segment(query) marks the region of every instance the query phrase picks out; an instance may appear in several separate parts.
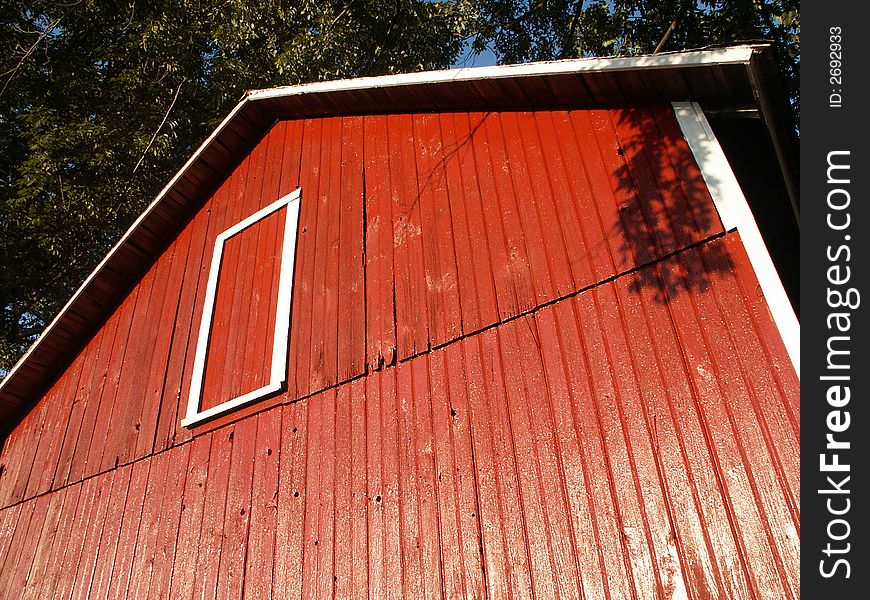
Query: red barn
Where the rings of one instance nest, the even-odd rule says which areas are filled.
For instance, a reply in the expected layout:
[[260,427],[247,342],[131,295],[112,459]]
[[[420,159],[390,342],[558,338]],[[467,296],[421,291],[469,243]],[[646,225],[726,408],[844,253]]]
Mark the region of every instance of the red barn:
[[799,594],[798,323],[789,297],[795,290],[797,213],[793,153],[768,46],[737,47],[643,57],[578,60],[359,79],[249,92],[114,247],[0,386],[0,421],[7,428],[0,469],[0,593],[10,598],[612,598],[797,598]]

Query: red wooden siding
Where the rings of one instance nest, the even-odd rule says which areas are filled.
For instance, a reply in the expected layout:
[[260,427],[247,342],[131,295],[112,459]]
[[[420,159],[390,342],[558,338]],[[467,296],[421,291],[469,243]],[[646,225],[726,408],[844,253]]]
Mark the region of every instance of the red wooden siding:
[[[302,188],[289,360],[289,393],[278,401],[298,398],[435,348],[721,233],[719,220],[669,106],[638,109],[340,117],[278,123],[209,200],[41,402],[9,436],[0,485],[0,500],[6,505],[126,463],[191,437],[179,423],[188,394],[195,344],[215,236],[297,186]],[[271,330],[277,261],[271,259],[281,242],[278,214],[228,242],[206,379],[205,407],[253,388],[269,369]],[[684,273],[668,273],[668,286],[680,286]]]
[[737,233],[731,233],[440,348],[295,402],[266,410],[125,466],[0,510],[0,589],[17,597],[122,597],[134,592],[139,597],[360,597],[482,597],[692,598],[798,598],[798,383],[770,318]]

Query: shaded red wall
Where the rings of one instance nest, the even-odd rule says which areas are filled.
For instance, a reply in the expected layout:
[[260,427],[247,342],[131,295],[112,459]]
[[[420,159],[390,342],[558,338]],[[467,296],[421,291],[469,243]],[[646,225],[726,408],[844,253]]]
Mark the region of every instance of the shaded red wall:
[[[46,597],[78,593],[217,598],[260,595],[357,596],[364,590],[405,597],[552,594],[615,598],[671,596],[685,587],[693,597],[797,596],[799,386],[735,232],[726,235],[668,106],[607,111],[368,116],[280,122],[238,167],[5,444],[0,490],[0,588]],[[195,430],[180,428],[214,236],[298,186],[303,188],[295,274],[287,393]],[[249,352],[267,338],[245,297],[274,284],[273,261],[253,258],[241,245],[226,267],[240,279],[262,267],[257,284],[230,290],[224,337],[226,372],[208,388],[214,403],[263,369],[271,355]],[[276,236],[256,234],[245,241],[268,255]]]

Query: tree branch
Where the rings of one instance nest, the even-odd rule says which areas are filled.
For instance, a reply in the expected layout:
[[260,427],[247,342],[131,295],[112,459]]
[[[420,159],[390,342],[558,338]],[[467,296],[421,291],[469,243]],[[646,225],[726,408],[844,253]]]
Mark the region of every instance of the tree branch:
[[567,58],[568,47],[573,39],[579,19],[580,14],[585,3],[584,0],[576,0],[574,7],[574,12],[570,22],[569,29],[564,39],[561,50],[559,54],[559,58]]
[[0,90],[0,97],[4,93],[7,87],[26,60],[35,50],[41,41],[50,33],[55,29],[63,17],[63,16],[57,18],[54,22],[47,26],[41,33],[38,38],[24,54],[21,58],[16,66],[2,75],[9,75],[9,76]]
[[161,121],[157,129],[152,136],[147,145],[142,155],[137,162],[132,171],[131,175],[135,173],[147,155],[147,153],[164,125],[178,97],[184,81],[182,81],[178,86],[175,92],[174,96]]
[[676,29],[680,20],[688,9],[690,4],[690,0],[684,0],[678,12],[653,52],[653,54],[659,53],[671,35]]

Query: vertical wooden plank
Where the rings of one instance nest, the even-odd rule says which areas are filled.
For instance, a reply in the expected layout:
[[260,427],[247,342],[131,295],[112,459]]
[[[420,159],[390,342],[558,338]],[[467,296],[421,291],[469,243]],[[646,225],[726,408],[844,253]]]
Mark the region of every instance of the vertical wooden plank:
[[159,524],[157,532],[150,577],[146,597],[151,598],[169,598],[171,576],[174,568],[181,515],[184,505],[184,493],[192,444],[184,444],[167,452],[168,468],[161,500]]
[[635,593],[641,597],[661,593],[662,588],[655,562],[657,556],[648,536],[643,507],[644,501],[634,464],[626,429],[625,417],[620,409],[618,381],[613,371],[615,365],[608,353],[607,337],[611,329],[601,315],[596,290],[578,297],[578,319],[589,367],[592,391],[612,483],[618,502],[616,512],[625,538],[626,552]]
[[387,115],[364,116],[365,204],[366,209],[365,218],[366,251],[365,255],[366,319],[366,347],[368,365],[373,371],[392,364],[396,358],[395,307],[393,261],[393,247],[392,190],[387,129]]
[[148,482],[145,488],[145,495],[142,501],[142,516],[139,523],[139,531],[136,537],[136,544],[133,550],[133,559],[130,571],[130,582],[127,588],[130,595],[135,598],[144,598],[148,593],[148,586],[151,580],[151,572],[154,567],[154,557],[157,546],[157,534],[160,528],[161,508],[163,497],[166,490],[166,480],[169,470],[169,459],[172,452],[162,452],[147,459],[151,464],[151,468],[148,473]]
[[489,330],[462,342],[467,378],[467,392],[471,421],[472,440],[474,449],[483,549],[484,568],[487,575],[486,582],[489,597],[532,597],[531,572],[512,442],[509,433],[500,364],[497,360],[497,343],[495,331]]
[[[721,242],[736,267],[732,272],[715,277],[712,286],[727,322],[746,382],[751,391],[756,415],[784,492],[795,527],[799,527],[800,503],[800,450],[799,446],[800,424],[799,384],[766,303],[758,292],[758,283],[738,235],[730,234]],[[718,270],[718,260],[723,252],[709,244],[700,247],[699,251],[704,268],[710,273]]]
[[220,556],[216,598],[237,598],[243,595],[245,558],[251,514],[253,471],[256,445],[257,417],[250,417],[239,422],[235,426],[225,511],[222,532],[223,541]]
[[64,417],[68,416],[75,398],[80,375],[83,369],[87,350],[82,350],[65,373],[61,377],[55,385],[45,401],[50,401],[52,418],[48,420],[41,436],[34,462],[39,468],[31,471],[25,494],[26,498],[48,491],[57,463],[67,425],[67,421]]
[[739,553],[729,520],[721,487],[718,482],[702,426],[699,422],[694,400],[668,310],[657,298],[659,290],[636,286],[637,279],[632,277],[617,281],[615,286],[626,315],[633,324],[629,341],[638,370],[645,375],[643,390],[647,397],[646,403],[653,416],[655,455],[662,464],[661,475],[666,488],[674,534],[668,541],[674,548],[670,553],[680,557],[688,591],[698,597],[713,596],[748,598],[753,594],[742,569],[729,567],[728,562],[739,561]]
[[[239,315],[233,300],[237,290],[242,293],[244,269],[244,252],[247,247],[248,232],[227,239],[222,249],[220,267],[212,317],[212,326],[208,341],[208,349],[204,367],[201,402],[200,407],[205,408],[216,406],[231,398],[224,386],[228,384],[225,380],[234,366],[234,354],[230,349],[231,340],[237,326]],[[254,156],[248,155],[231,177],[226,199],[228,205],[223,221],[218,225],[210,242],[212,246],[209,261],[217,250],[214,246],[216,236],[247,217],[244,199],[245,183],[251,172]],[[199,322],[194,327],[198,332]]]
[[[148,405],[148,386],[154,369],[159,372],[163,370],[152,365],[161,332],[175,317],[173,304],[169,299],[173,297],[167,288],[171,274],[173,254],[165,253],[150,269],[154,274],[151,289],[147,296],[142,295],[145,290],[140,291],[140,298],[147,298],[147,307],[144,312],[144,322],[138,327],[135,319],[126,343],[133,347],[127,351],[125,362],[134,367],[126,372],[118,392],[129,406],[123,421],[113,421],[112,429],[121,428],[125,434],[119,438],[116,453],[118,463],[127,463],[150,452],[153,433],[150,423],[143,423],[143,415],[152,410]],[[142,454],[137,454],[139,435],[150,438]]]
[[231,457],[235,443],[235,424],[212,433],[210,456],[208,463],[208,478],[205,492],[204,509],[200,534],[194,586],[194,597],[205,600],[216,598],[223,539],[223,530],[231,468]]
[[[25,492],[30,475],[33,460],[33,456],[30,457],[30,464],[23,465],[26,453],[26,446],[33,446],[31,439],[39,435],[39,425],[40,417],[36,411],[32,411],[21,420],[17,427],[10,431],[3,443],[2,461],[2,471],[0,471],[0,506],[9,506],[18,501],[14,497],[14,491],[17,486]],[[23,483],[18,481],[24,479]],[[34,423],[36,428],[34,432]]]
[[337,363],[337,339],[338,251],[340,208],[340,159],[341,145],[340,118],[324,119],[321,139],[320,172],[321,181],[318,199],[317,239],[313,290],[315,294],[311,323],[315,325],[312,329],[311,348],[310,391],[315,391],[335,382]]
[[420,315],[426,315],[429,309],[426,298],[421,216],[418,195],[418,184],[414,152],[414,145],[411,115],[396,115],[388,118],[388,158],[390,171],[393,177],[391,181],[392,197],[396,333],[399,360],[414,355],[429,349],[427,320]]
[[396,441],[398,450],[398,494],[400,525],[402,566],[404,578],[403,583],[403,594],[407,597],[424,598],[426,593],[424,568],[421,543],[422,539],[420,509],[419,505],[421,492],[418,488],[417,458],[415,415],[410,362],[398,363],[395,371],[386,375],[395,377],[395,392],[398,427],[398,437]]
[[[149,330],[149,307],[156,272],[150,270],[135,291],[135,304],[130,310],[129,320],[121,319],[112,349],[112,357],[109,365],[106,391],[111,394],[101,398],[99,411],[91,435],[86,472],[97,469],[104,471],[126,462],[125,447],[135,426],[135,416],[140,406],[142,398],[132,387],[135,374],[142,371],[142,363],[147,343],[144,333]],[[71,477],[77,472],[71,468]]]
[[[181,418],[178,411],[183,411],[180,393],[180,371],[187,349],[189,331],[196,325],[192,322],[193,298],[196,292],[204,247],[204,237],[211,211],[212,200],[207,200],[204,206],[181,233],[175,243],[175,249],[180,255],[175,262],[181,271],[179,275],[181,279],[165,360],[158,387],[155,392],[156,396],[153,401],[159,408],[154,436],[152,452],[157,452],[167,447],[175,427],[175,420]],[[182,247],[186,248],[181,255]]]
[[[92,342],[97,342],[97,346],[92,356],[93,364],[90,371],[83,374],[75,400],[80,406],[73,406],[73,410],[59,458],[58,469],[55,473],[54,490],[67,483],[80,480],[91,464],[91,470],[99,470],[99,458],[95,463],[87,461],[91,445],[98,447],[105,439],[105,435],[101,435],[97,441],[93,441],[95,424],[100,411],[110,411],[113,398],[111,388],[112,374],[110,370],[113,349],[122,317],[130,312],[123,304],[109,319]],[[131,296],[137,296],[135,290]],[[101,401],[105,393],[105,402]]]
[[[463,129],[456,133],[451,115],[439,115],[439,136],[443,149],[442,165],[445,171],[445,184],[451,223],[451,227],[448,234],[452,239],[455,250],[455,257],[458,282],[458,302],[460,310],[458,315],[461,321],[460,333],[469,333],[480,328],[482,321],[476,278],[474,237],[481,234],[474,231],[470,222],[469,207],[466,201],[461,166],[456,154],[463,151],[459,147]],[[458,316],[455,312],[449,316],[452,321]]]
[[111,577],[108,586],[108,597],[114,600],[121,600],[127,597],[127,593],[129,589],[139,530],[144,510],[149,477],[153,459],[146,459],[133,464],[118,537],[118,541],[110,568]]
[[619,186],[619,177],[613,173],[621,166],[614,139],[603,136],[605,148],[600,148],[596,127],[603,127],[600,113],[593,122],[593,110],[570,111],[570,114],[581,164],[590,190],[610,254],[613,258],[615,272],[621,272],[648,259],[652,241],[645,226],[632,228],[633,237],[628,237],[626,227],[621,218],[621,207],[625,206],[630,212],[633,206],[628,195],[633,191],[630,186],[621,191],[623,204],[616,199],[612,185]]
[[472,437],[472,417],[468,391],[469,383],[461,344],[455,344],[445,349],[445,376],[449,391],[450,425],[453,447],[455,470],[454,483],[456,491],[459,530],[465,590],[464,597],[486,597],[486,576],[483,562],[484,558],[480,504],[478,493],[477,470]]
[[361,374],[365,371],[365,324],[364,237],[364,208],[365,198],[363,166],[363,117],[342,117],[341,124],[341,157],[340,176],[341,188],[334,201],[340,199],[339,263],[338,278],[338,348],[336,381],[343,381]]
[[34,532],[38,540],[30,567],[25,579],[21,581],[22,587],[18,590],[22,599],[48,597],[53,589],[48,580],[58,577],[63,561],[63,550],[71,528],[68,526],[76,510],[81,486],[75,485],[49,494],[49,505],[40,531]]
[[[237,271],[236,283],[232,299],[232,312],[236,322],[230,324],[229,338],[224,363],[222,382],[222,400],[233,398],[259,387],[260,382],[267,382],[271,363],[271,353],[266,355],[251,351],[255,347],[253,339],[257,330],[263,329],[252,316],[256,315],[260,305],[258,300],[261,296],[268,306],[268,296],[262,294],[262,283],[258,277],[257,250],[269,224],[261,221],[239,234],[241,250]],[[242,199],[242,220],[278,198],[263,198],[262,191],[268,160],[268,144],[265,139],[251,152],[251,164],[244,181]],[[243,380],[250,382],[253,372],[258,374],[252,387],[243,388]],[[272,320],[269,315],[264,315],[261,322]],[[280,215],[272,214],[273,219],[281,220]]]
[[309,399],[308,442],[308,460],[306,468],[306,493],[303,571],[303,596],[330,598],[334,596],[334,562],[335,476],[335,424],[336,398],[334,389],[329,389]]
[[[135,403],[129,396],[119,393],[119,386],[127,381],[131,369],[135,370],[139,365],[133,366],[132,359],[127,363],[127,350],[130,345],[130,332],[138,330],[132,327],[142,327],[143,312],[146,308],[150,290],[150,285],[137,286],[122,306],[106,373],[106,377],[96,417],[92,426],[85,429],[83,424],[82,434],[87,434],[85,446],[77,446],[76,456],[86,456],[85,464],[74,464],[70,471],[70,480],[89,472],[101,472],[117,466],[118,451],[127,423],[121,415],[125,415]],[[139,303],[140,292],[144,305]],[[83,448],[88,447],[86,455]]]
[[342,385],[336,389],[336,398],[334,454],[335,472],[334,495],[334,544],[333,548],[334,576],[334,593],[336,598],[350,598],[352,589],[352,536],[353,526],[351,522],[352,486],[352,457],[351,392],[350,385]]
[[[114,336],[114,329],[120,316],[120,311],[116,311],[103,327],[98,335],[93,338],[86,351],[85,365],[80,376],[78,385],[74,391],[74,395],[57,461],[50,481],[51,489],[57,489],[63,486],[67,481],[71,464],[76,455],[76,448],[85,411],[90,402],[89,398],[92,393],[92,387],[98,386],[104,374],[108,358],[105,354],[101,363],[100,354],[105,340],[107,355]],[[99,387],[96,387],[97,393],[92,410],[98,409]],[[86,457],[88,452],[84,449],[82,453]],[[87,439],[86,444],[91,441]]]
[[[541,240],[524,229],[521,212],[527,208],[523,206],[524,192],[516,187],[508,155],[500,117],[494,113],[485,113],[478,121],[487,169],[491,170],[493,182],[493,192],[497,195],[500,218],[503,222],[510,280],[517,300],[516,314],[539,304],[546,295],[546,291],[551,285],[544,258],[541,252]],[[538,278],[544,279],[539,283]]]
[[380,390],[383,451],[383,490],[382,499],[386,524],[384,569],[389,587],[399,595],[406,593],[409,585],[404,555],[403,529],[402,524],[403,500],[400,480],[402,463],[399,433],[400,410],[397,389],[396,369],[383,372],[380,376]]
[[411,378],[411,393],[413,397],[413,412],[411,416],[414,432],[413,436],[416,448],[416,484],[419,496],[420,537],[419,542],[425,594],[428,598],[440,597],[442,588],[441,542],[438,510],[440,502],[436,470],[432,415],[429,380],[429,361],[427,356],[409,363]]
[[433,432],[438,494],[438,518],[440,533],[444,596],[449,597],[484,598],[484,590],[477,516],[478,509],[475,495],[474,466],[471,456],[471,443],[468,408],[465,396],[465,376],[458,344],[452,344],[443,350],[431,353],[429,362],[430,394],[432,406]]
[[[267,383],[271,375],[271,355],[277,311],[277,293],[284,225],[286,217],[286,208],[262,222],[256,254],[256,267],[258,274],[255,278],[249,322],[249,336],[253,341],[245,355],[241,389],[243,392],[255,389]],[[290,128],[286,122],[276,124],[268,139],[265,169],[261,193],[263,203],[267,204],[284,196],[282,187],[296,187],[298,183],[298,166],[285,174],[283,161],[285,156],[285,139]],[[295,147],[286,153],[288,157],[296,156]],[[295,382],[291,377],[289,389],[295,390]],[[257,373],[257,364],[263,364],[263,368]]]
[[662,148],[659,173],[664,177],[670,176],[671,180],[675,181],[674,192],[679,202],[677,212],[685,215],[691,220],[687,227],[697,234],[690,237],[697,240],[704,239],[723,230],[720,219],[710,196],[709,190],[688,146],[687,142],[677,122],[673,108],[669,105],[650,106],[648,114],[654,121],[659,135],[657,141],[658,147]]
[[[27,538],[29,527],[34,515],[38,498],[18,505],[20,509],[12,532],[5,548],[5,553],[0,556],[0,590],[9,589],[22,553],[22,547]],[[44,499],[46,496],[39,497]]]
[[136,443],[135,456],[142,456],[159,450],[154,446],[164,447],[163,442],[158,442],[160,425],[159,421],[164,410],[173,412],[172,408],[163,406],[162,401],[169,363],[172,351],[172,342],[177,328],[182,327],[178,322],[179,303],[184,291],[185,282],[184,277],[191,248],[193,225],[189,223],[167,252],[171,254],[171,265],[168,281],[165,287],[165,299],[160,316],[160,327],[148,372],[149,374],[144,390],[141,424]]
[[351,577],[350,596],[356,598],[368,595],[370,583],[368,572],[369,549],[368,544],[368,485],[366,469],[367,463],[367,441],[365,379],[359,378],[350,383],[351,391],[350,413],[352,436],[350,452],[351,462],[351,495],[350,518]]
[[179,295],[175,321],[160,399],[160,410],[155,438],[154,451],[158,451],[173,444],[177,426],[184,413],[190,384],[189,375],[193,360],[195,341],[202,312],[201,300],[204,296],[210,264],[211,251],[217,231],[218,223],[226,209],[226,193],[228,182],[224,183],[207,202],[180,235],[191,235],[184,267],[182,287]]
[[541,268],[548,272],[550,285],[546,287],[548,299],[559,297],[574,287],[573,280],[565,249],[564,240],[551,198],[547,197],[546,183],[542,180],[546,175],[534,171],[534,166],[528,159],[524,141],[527,130],[535,125],[530,113],[504,113],[499,115],[506,144],[506,150],[514,183],[515,191],[524,202],[519,206],[524,232],[541,245],[539,250],[542,254],[543,260],[533,267],[533,276],[537,276],[536,269]]
[[503,325],[497,329],[502,370],[505,386],[510,432],[514,446],[532,574],[532,580],[536,595],[566,597],[579,597],[580,591],[573,546],[573,538],[567,511],[559,461],[552,432],[552,423],[546,402],[548,394],[545,389],[532,316],[526,316]]
[[320,227],[320,163],[322,120],[305,120],[301,144],[300,185],[303,197],[300,207],[297,241],[297,252],[293,292],[290,346],[290,362],[288,388],[295,391],[296,398],[307,395],[310,390],[311,350],[313,313],[315,301],[315,274],[317,270],[317,257],[322,253],[318,249],[318,231]]
[[[114,479],[109,504],[100,538],[100,547],[94,568],[92,580],[89,590],[84,590],[78,598],[106,598],[109,594],[112,575],[120,537],[128,494],[131,488],[133,465],[125,465],[114,471]],[[136,488],[134,488],[134,497],[130,500],[136,503]]]
[[[622,427],[626,455],[635,480],[637,507],[633,507],[628,497],[620,496],[627,511],[642,517],[637,526],[643,528],[657,575],[657,584],[662,590],[685,589],[686,585],[673,538],[674,527],[662,482],[661,444],[666,440],[654,439],[653,431],[658,429],[658,415],[650,416],[648,406],[653,403],[654,378],[649,370],[640,370],[637,364],[639,357],[629,349],[628,340],[643,323],[627,322],[624,307],[637,303],[637,298],[625,298],[620,303],[614,292],[614,284],[605,284],[595,289],[600,324],[607,329],[604,338],[612,366],[611,371],[619,404],[613,405],[603,397],[602,410],[619,415],[620,423],[606,428]],[[611,457],[619,455],[609,450]]]
[[[722,480],[725,484],[734,515],[740,515],[739,523],[747,563],[754,586],[763,593],[792,597],[797,595],[798,584],[796,580],[798,560],[797,534],[793,526],[783,527],[773,521],[777,516],[790,512],[761,430],[752,406],[752,397],[746,386],[739,362],[732,359],[737,353],[714,293],[709,289],[680,294],[668,289],[668,298],[678,316],[675,320],[706,425],[710,433]],[[662,264],[662,271],[672,260],[678,260],[693,281],[702,281],[703,268],[697,252],[687,252]]]
[[380,386],[383,375],[379,373],[365,378],[366,410],[366,474],[368,482],[368,515],[367,528],[368,548],[367,567],[369,578],[369,591],[372,597],[386,597],[389,589],[397,587],[401,588],[401,574],[394,578],[387,573],[386,564],[389,553],[386,549],[386,532],[388,524],[385,513],[384,495],[385,491],[384,482],[385,461],[384,454],[388,449],[384,441]]
[[89,518],[82,545],[83,551],[75,574],[75,578],[70,595],[70,600],[80,600],[86,598],[93,582],[98,558],[104,552],[110,547],[106,527],[108,523],[107,516],[112,507],[110,503],[116,496],[113,492],[117,485],[121,485],[121,476],[122,470],[118,469],[99,477],[98,484],[97,497],[92,514]]
[[[270,598],[272,593],[273,573],[273,566],[276,549],[276,537],[279,495],[279,477],[281,460],[282,408],[278,407],[261,413],[257,417],[257,436],[253,466],[252,499],[251,510],[243,594],[245,598]],[[286,547],[279,550],[284,553]],[[292,457],[282,457],[286,460]]]
[[[238,222],[242,216],[241,212],[242,208],[239,198],[239,187],[243,174],[247,172],[251,156],[247,156],[216,193],[209,208],[211,212],[203,244],[203,254],[199,264],[199,272],[196,277],[197,286],[191,299],[192,305],[191,327],[187,332],[187,339],[183,354],[176,365],[177,371],[167,372],[167,381],[173,381],[172,389],[178,390],[179,410],[183,413],[185,409],[190,388],[195,350],[203,308],[203,302],[214,245],[217,235]],[[178,443],[188,439],[193,435],[188,428],[180,427],[180,415],[167,424],[170,429],[169,437],[172,443]]]
[[574,520],[574,533],[580,580],[587,597],[619,598],[631,596],[631,581],[626,568],[624,539],[613,507],[617,505],[617,499],[612,492],[610,476],[606,462],[607,458],[600,435],[600,427],[589,384],[588,365],[580,337],[572,300],[560,302],[535,314],[550,399],[555,416],[555,431],[562,453],[570,510]]
[[277,501],[277,521],[275,533],[275,545],[273,579],[273,597],[296,597],[302,593],[303,557],[303,548],[306,516],[307,478],[306,474],[308,429],[308,411],[310,399],[287,405],[282,408],[282,421],[279,482]]
[[10,480],[10,494],[9,503],[23,500],[26,496],[26,491],[32,474],[37,453],[46,425],[51,421],[52,403],[50,398],[43,398],[41,402],[19,423],[18,428],[21,432],[21,437],[17,437],[14,452],[17,456],[12,463],[13,469],[6,475]]
[[[55,569],[58,573],[56,586],[43,589],[42,597],[70,598],[77,572],[85,554],[90,554],[94,549],[85,547],[85,538],[100,506],[100,495],[102,488],[102,480],[111,480],[111,474],[106,474],[98,477],[91,478],[83,482],[78,491],[79,498],[76,506],[74,518],[64,526],[68,535],[62,540],[57,538],[56,543],[63,545],[64,549],[62,560],[55,563]],[[99,530],[102,524],[93,523],[94,528]]]
[[542,111],[534,114],[534,128],[530,122],[524,134],[528,142],[526,155],[530,166],[530,170],[546,180],[546,185],[540,183],[542,195],[549,198],[547,203],[554,207],[563,238],[568,262],[576,290],[600,280],[596,277],[592,256],[601,251],[588,243],[577,211],[568,173],[575,168],[573,164],[566,161],[562,154],[559,139],[568,135],[570,130],[561,122],[558,127],[552,111]]
[[692,244],[698,234],[692,222],[691,212],[687,209],[679,180],[675,177],[655,123],[645,109],[610,110],[609,116],[615,130],[619,147],[623,153],[625,163],[620,174],[623,181],[635,183],[638,197],[634,215],[647,225],[657,243],[657,256]]
[[3,569],[3,565],[6,561],[9,555],[9,550],[13,540],[14,535],[24,503],[20,503],[10,507],[0,510],[0,577],[2,577]]
[[[455,113],[441,116],[441,126],[445,147],[458,172],[458,189],[451,190],[451,212],[458,201],[464,208],[470,249],[471,269],[474,285],[474,296],[472,317],[471,321],[467,321],[463,313],[463,330],[466,334],[492,324],[498,320],[498,308],[490,248],[490,233],[487,229],[484,214],[484,208],[470,140],[474,132],[468,115],[463,113]],[[464,309],[470,301],[466,296],[459,299]]]
[[[589,249],[588,260],[590,264],[592,281],[598,282],[613,275],[617,270],[617,260],[613,255],[615,249],[607,242],[610,233],[603,223],[602,210],[607,210],[607,205],[601,206],[602,202],[593,190],[587,172],[593,168],[585,165],[584,151],[591,152],[594,148],[586,148],[590,143],[588,137],[582,137],[575,127],[574,121],[577,117],[571,112],[556,111],[550,114],[552,128],[545,125],[541,130],[542,140],[545,149],[552,149],[555,143],[566,167],[564,171],[565,180],[563,186],[567,184],[570,197],[573,201],[585,247]],[[614,218],[615,214],[611,211],[603,217],[605,221]]]
[[329,277],[328,271],[330,214],[329,205],[331,189],[329,180],[330,176],[330,163],[333,141],[333,128],[331,122],[324,119],[317,122],[319,126],[319,141],[320,150],[316,170],[310,175],[319,177],[317,195],[313,197],[317,212],[312,280],[311,323],[318,325],[311,328],[308,381],[305,389],[310,393],[322,387],[325,364],[326,344],[335,330],[326,320],[326,309],[328,288],[327,281]]
[[0,589],[23,590],[26,584],[28,575],[34,562],[35,556],[42,531],[46,525],[46,517],[51,506],[52,494],[46,494],[35,499],[33,511],[28,523],[26,532],[21,539],[19,544],[15,545],[14,550],[10,547],[10,553],[14,552],[14,565],[4,565],[4,570],[12,566],[10,576],[6,579]]
[[515,205],[514,199],[503,199],[499,197],[508,189],[502,184],[497,183],[497,179],[505,179],[504,172],[494,172],[496,166],[490,157],[489,144],[484,126],[492,117],[491,113],[471,113],[468,117],[469,135],[472,154],[474,158],[474,170],[483,208],[484,226],[488,235],[493,282],[495,288],[499,314],[502,319],[518,314],[522,309],[532,305],[530,286],[531,282],[524,245],[520,236],[520,245],[512,247],[507,232],[507,227],[503,220],[516,219],[516,214],[510,215],[508,206]]
[[431,345],[437,346],[459,336],[462,331],[460,299],[451,220],[451,201],[447,193],[447,185],[444,165],[448,157],[442,143],[438,115],[415,115],[412,123],[415,141],[415,160],[418,172],[419,201],[423,234],[423,252],[428,310],[426,314]]
[[206,505],[207,486],[211,483],[209,478],[211,447],[214,434],[205,434],[196,437],[190,444],[190,452],[182,496],[181,512],[175,548],[175,554],[169,587],[169,597],[184,600],[193,599],[195,584],[198,578],[196,569],[199,556],[201,531],[205,512],[213,512],[214,508]]
[[238,395],[263,387],[269,382],[272,370],[271,355],[275,319],[277,314],[277,300],[278,274],[280,270],[280,250],[283,239],[283,227],[286,216],[286,209],[282,209],[253,226],[258,229],[256,247],[253,251],[253,275],[251,300],[247,307],[249,312],[246,339],[240,342],[243,354]]

